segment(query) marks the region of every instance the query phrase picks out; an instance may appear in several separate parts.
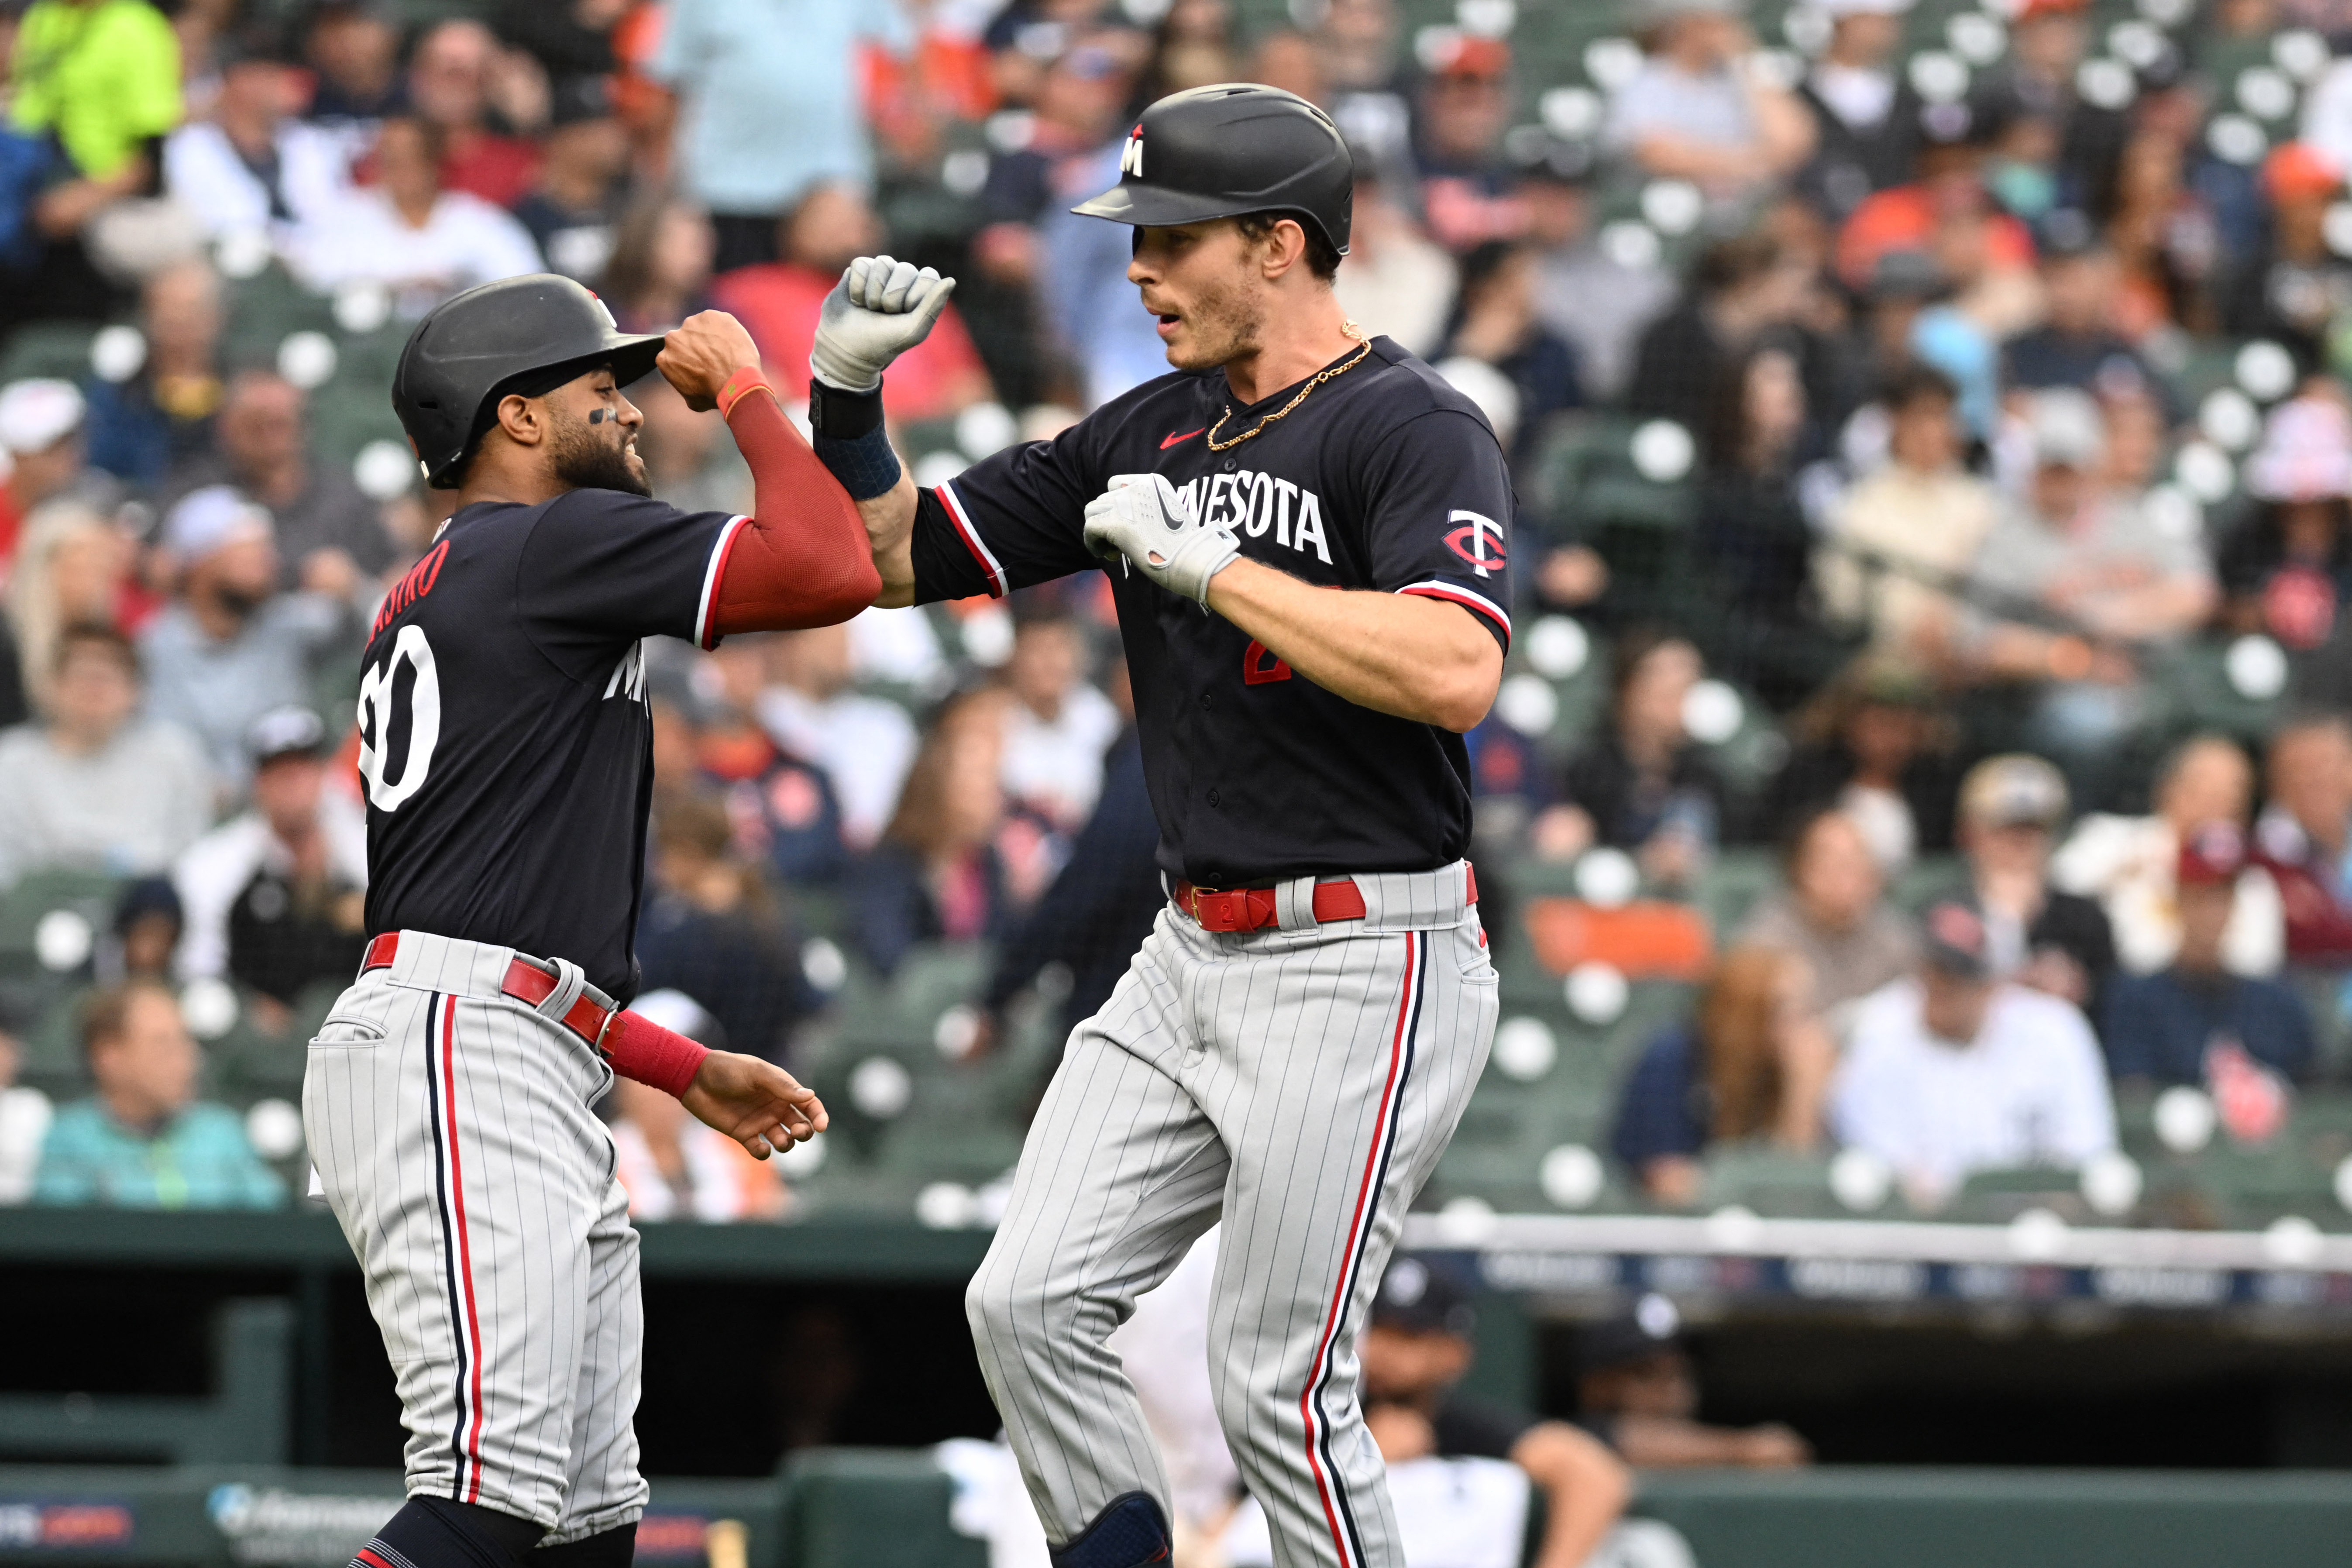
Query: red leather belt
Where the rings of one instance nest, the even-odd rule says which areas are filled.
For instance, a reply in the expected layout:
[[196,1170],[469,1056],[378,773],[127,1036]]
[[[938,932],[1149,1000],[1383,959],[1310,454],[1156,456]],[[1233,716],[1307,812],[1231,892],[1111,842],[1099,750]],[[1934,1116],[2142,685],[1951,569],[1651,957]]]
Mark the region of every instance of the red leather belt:
[[[1187,881],[1177,882],[1173,902],[1206,931],[1223,933],[1254,931],[1279,925],[1276,889],[1203,889]],[[1351,878],[1317,883],[1310,906],[1317,923],[1364,919],[1368,908],[1360,889]],[[1465,866],[1467,879],[1465,904],[1477,902],[1475,875]]]
[[[520,955],[512,962],[501,984],[502,994],[536,1009],[557,988],[558,979]],[[598,1047],[616,1010],[602,1007],[583,994],[559,1021],[593,1047]],[[398,931],[379,934],[369,942],[362,968],[362,973],[393,965],[400,942]]]

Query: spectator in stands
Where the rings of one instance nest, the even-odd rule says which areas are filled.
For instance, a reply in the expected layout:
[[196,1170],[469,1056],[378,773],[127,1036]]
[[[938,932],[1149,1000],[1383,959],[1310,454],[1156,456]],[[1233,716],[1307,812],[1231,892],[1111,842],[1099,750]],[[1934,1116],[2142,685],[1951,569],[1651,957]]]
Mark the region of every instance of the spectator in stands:
[[[2100,411],[2086,394],[2073,388],[2053,388],[2031,395],[2030,419],[2035,465],[2026,503],[2006,510],[1980,544],[1970,572],[1971,592],[1981,607],[1960,635],[1959,658],[1978,678],[2038,684],[2032,731],[2038,745],[2081,778],[2102,784],[2116,743],[2139,721],[2145,704],[2137,661],[2146,652],[2168,647],[2207,620],[2218,602],[2211,571],[2199,542],[2160,527],[2147,509],[2101,489],[2096,481],[2105,448]],[[2104,793],[2093,786],[2080,792],[2096,799]]]
[[268,710],[251,723],[245,739],[252,770],[252,806],[199,840],[177,859],[172,875],[186,921],[177,967],[183,977],[233,977],[251,993],[257,1021],[266,1034],[280,1033],[307,990],[327,983],[341,987],[357,969],[364,942],[363,897],[367,882],[365,816],[358,799],[326,782],[328,735],[322,721],[307,707],[289,706]]
[[1005,815],[1002,773],[1006,695],[982,689],[950,698],[934,719],[907,778],[896,810],[879,842],[853,868],[848,888],[858,945],[867,961],[887,974],[919,942],[968,942],[1001,935],[1010,909],[1006,869],[995,841]]
[[1832,1092],[1832,1121],[1840,1141],[1876,1155],[1894,1170],[1915,1209],[1938,1208],[1975,1171],[2034,1165],[2075,1166],[2115,1147],[2115,1120],[2098,1047],[2080,1010],[2054,997],[1998,979],[1983,913],[1972,898],[1954,898],[1935,903],[1923,914],[1924,947],[1916,973],[1871,995],[1857,1011]]
[[2267,760],[2268,801],[2255,826],[2254,858],[2276,885],[2284,914],[2286,956],[2294,963],[2336,969],[2352,963],[2352,721],[2338,712],[2321,712],[2289,718],[2272,733]]
[[2315,1043],[2311,1019],[2295,990],[2280,981],[2232,974],[2224,962],[2223,942],[2237,900],[2237,882],[2248,865],[2243,837],[2235,828],[2218,825],[2201,829],[2183,844],[2175,878],[2181,938],[2172,964],[2156,973],[2118,979],[2106,1000],[2105,1036],[2109,1070],[2119,1083],[2221,1085],[2249,1060],[2291,1079],[2304,1077],[2314,1065]]
[[1091,814],[1102,786],[1105,752],[1122,727],[1112,700],[1090,682],[1086,631],[1067,600],[1048,589],[1030,590],[1016,598],[1014,642],[1001,673],[1012,701],[1006,705],[1001,779],[1009,799],[1034,811],[1063,832],[1075,832]]
[[[1423,234],[1412,216],[1360,166],[1353,198],[1350,251],[1334,283],[1334,292],[1349,316],[1372,332],[1388,335],[1418,357],[1433,359],[1440,353],[1453,314],[1457,284],[1456,264],[1447,252]],[[1159,345],[1154,332],[1154,344],[1164,374],[1164,345]]]
[[374,146],[376,185],[356,191],[328,223],[307,226],[292,238],[289,261],[298,277],[314,290],[331,291],[354,284],[375,284],[391,290],[398,315],[413,320],[465,288],[541,269],[542,262],[528,231],[509,214],[468,192],[443,188],[440,173],[444,131],[421,117],[384,121]]
[[1681,1316],[1668,1298],[1652,1292],[1638,1299],[1631,1311],[1583,1329],[1577,1342],[1578,1425],[1601,1436],[1628,1464],[1645,1469],[1725,1466],[1772,1469],[1803,1467],[1812,1462],[1812,1448],[1799,1434],[1779,1422],[1736,1429],[1695,1419],[1700,1402],[1696,1372],[1680,1336]]
[[0,326],[36,319],[101,320],[115,308],[114,291],[92,261],[95,221],[123,197],[155,194],[162,179],[157,143],[183,117],[180,50],[171,27],[154,8],[138,0],[36,0],[18,18],[10,52],[8,123],[24,142],[51,149],[46,157],[19,159],[11,174],[26,207],[10,215],[16,233],[9,288],[0,290]]
[[1957,735],[1932,681],[1908,659],[1880,654],[1857,658],[1789,722],[1791,753],[1773,784],[1766,816],[1776,836],[1822,809],[1840,809],[1860,827],[1884,873],[1894,876],[1923,854],[1939,852],[1949,844]]
[[819,765],[780,748],[760,722],[759,709],[771,660],[772,634],[735,634],[709,656],[708,667],[718,675],[716,698],[706,702],[694,750],[701,782],[718,786],[732,826],[734,852],[748,865],[765,865],[782,889],[828,885],[839,880],[847,861],[841,812],[831,781]]
[[398,69],[401,32],[398,14],[386,0],[326,0],[310,9],[302,43],[303,59],[315,71],[316,84],[309,112],[310,118],[342,131],[364,125],[392,114],[399,106],[405,89]]
[[2352,589],[2352,421],[2338,394],[2307,394],[2274,406],[2267,416],[2262,444],[2245,466],[2246,489],[2262,504],[2227,533],[2218,550],[2217,571],[2225,598],[2221,618],[2232,632],[2264,632],[2292,650],[2311,650],[2326,643]]
[[2011,340],[2005,348],[2005,384],[2012,389],[2081,388],[2103,397],[2153,392],[2161,396],[2166,384],[2116,326],[2124,279],[2116,254],[2096,235],[2086,217],[2072,211],[2056,215],[2044,226],[2045,247],[2041,271],[2046,312],[2041,324]]
[[1444,38],[1429,59],[1420,92],[1417,146],[1422,205],[1432,236],[1449,249],[1462,254],[1488,242],[1516,240],[1527,229],[1528,213],[1499,146],[1512,112],[1511,55],[1503,40],[1470,33],[1455,33]]
[[1766,233],[1758,232],[1709,246],[1692,268],[1684,299],[1675,308],[1657,319],[1642,333],[1623,401],[1628,412],[1674,418],[1694,433],[1702,428],[1729,363],[1771,331],[1788,329],[1811,283],[1811,268]]
[[[2067,891],[2095,899],[2108,915],[2120,965],[2126,972],[2144,975],[2168,966],[2178,951],[2180,933],[2175,900],[2175,874],[2181,845],[2206,826],[2220,825],[2244,830],[2252,797],[2252,770],[2243,749],[2228,736],[2203,733],[2180,743],[2161,762],[2152,783],[2153,814],[2144,816],[2095,814],[2084,817],[2053,860],[2053,883]],[[2284,955],[2284,924],[2277,887],[2257,868],[2241,879],[2240,895],[2222,946],[2231,973],[2256,975],[2274,973]]]
[[1612,1149],[1652,1198],[1685,1206],[1698,1200],[1703,1176],[1700,1160],[1709,1144],[1759,1138],[1795,1153],[1811,1152],[1822,1142],[1824,1097],[1838,1052],[1814,1005],[1812,977],[1804,959],[1787,950],[1750,945],[1734,948],[1717,960],[1689,1019],[1663,1032],[1649,1043],[1622,1089],[1611,1139]]
[[101,980],[142,979],[170,985],[178,976],[174,961],[184,931],[184,912],[175,887],[168,876],[137,878],[125,885],[116,902],[112,931],[114,961],[111,967],[101,962],[97,970]]
[[93,994],[82,1005],[81,1043],[97,1093],[59,1110],[44,1141],[33,1196],[37,1203],[58,1205],[99,1204],[138,1208],[276,1208],[286,1201],[285,1184],[254,1152],[238,1116],[227,1107],[196,1100],[201,1055],[184,1026],[173,994],[151,981],[134,981]]
[[32,377],[0,387],[0,449],[5,449],[7,471],[0,485],[0,581],[14,565],[27,518],[46,501],[69,494],[102,503],[111,487],[86,468],[87,447],[83,433],[86,406],[81,393],[68,381]]
[[328,221],[346,196],[349,181],[348,149],[343,137],[296,118],[304,87],[271,36],[249,29],[234,35],[219,47],[220,86],[207,118],[180,127],[164,144],[165,185],[173,198],[192,211],[210,237],[238,233],[266,235],[281,243],[297,226]]
[[1768,338],[1727,365],[1702,436],[1706,464],[1694,540],[1697,557],[1713,577],[1703,639],[1717,669],[1757,690],[1775,710],[1786,710],[1811,690],[1839,660],[1842,650],[1824,637],[1810,600],[1808,575],[1813,532],[1797,494],[1799,471],[1822,454],[1822,433],[1811,415],[1799,357],[1788,345]]
[[224,484],[269,513],[279,560],[279,586],[289,590],[305,586],[338,595],[350,595],[364,583],[382,579],[395,559],[378,506],[365,496],[344,468],[314,461],[307,439],[304,395],[273,371],[248,370],[231,378],[215,421],[216,449],[172,475],[172,487],[179,494]]
[[[821,185],[807,193],[779,227],[780,259],[721,274],[712,284],[713,304],[736,315],[751,334],[778,388],[790,400],[806,395],[809,356],[822,304],[852,258],[881,250],[887,242],[878,219],[862,195],[843,185]],[[922,342],[896,360],[888,410],[898,420],[925,420],[948,416],[992,395],[986,372],[952,304]]]
[[121,634],[101,625],[67,627],[58,637],[43,724],[23,725],[0,735],[0,886],[13,884],[26,873],[52,867],[136,875],[160,871],[201,834],[211,815],[212,788],[202,753],[188,735],[173,726],[140,718],[141,659]]
[[1458,311],[1443,353],[1446,358],[1464,357],[1489,365],[1506,378],[1517,395],[1516,436],[1496,428],[1516,460],[1526,462],[1538,453],[1556,415],[1580,406],[1584,401],[1575,351],[1544,324],[1536,309],[1538,252],[1525,244],[1489,241],[1476,247],[1463,259],[1459,278]]
[[797,963],[798,942],[758,871],[733,852],[733,826],[724,806],[704,795],[670,798],[654,825],[651,884],[636,935],[636,951],[646,987],[682,991],[717,1018],[730,1048],[781,1062],[789,1055],[793,1030],[818,1005]]
[[1915,963],[1918,939],[1909,920],[1883,900],[1885,879],[1861,826],[1842,812],[1826,809],[1799,822],[1790,831],[1785,860],[1786,887],[1759,901],[1736,932],[1736,942],[1788,949],[1807,960],[1814,979],[1814,1005],[1835,1035],[1843,1038],[1858,1001],[1904,974]]
[[2039,307],[2032,237],[2025,224],[2000,208],[1985,184],[1984,164],[2000,129],[1997,116],[1959,104],[1936,104],[1922,110],[1918,122],[1921,132],[1909,182],[1878,191],[1861,202],[1838,233],[1835,267],[1841,278],[1853,289],[1869,288],[1884,258],[1904,252],[1931,257],[1943,272],[1963,313],[1994,336],[2004,336],[2031,323]]
[[2101,997],[2116,967],[2114,939],[2106,915],[2095,901],[2050,885],[2050,854],[2069,806],[2064,779],[2052,764],[2037,757],[2012,753],[1986,759],[1970,770],[1960,784],[1958,845],[1968,860],[1972,889],[1985,923],[1991,967],[1996,975],[2070,1001],[2095,1021],[2102,1016]]
[[1645,0],[1636,10],[1645,57],[1642,70],[1615,92],[1609,106],[1603,141],[1649,176],[1687,179],[1718,198],[1752,196],[1797,170],[1813,152],[1816,132],[1809,116],[1789,93],[1743,64],[1754,43],[1745,22],[1743,0]]
[[[1529,214],[1526,239],[1538,249],[1535,299],[1539,318],[1576,351],[1582,390],[1594,401],[1616,399],[1633,374],[1635,351],[1645,328],[1674,303],[1677,286],[1666,268],[1632,265],[1602,245],[1593,221],[1591,183],[1595,166],[1590,151],[1575,143],[1553,143],[1523,169],[1521,197]],[[1358,225],[1361,226],[1365,211],[1359,202]],[[1347,289],[1343,268],[1339,289]]]
[[2234,337],[2271,339],[2289,348],[2305,372],[2325,367],[2331,362],[2328,339],[2336,313],[2336,300],[2352,283],[2352,265],[2335,253],[2326,234],[2326,216],[2344,190],[2344,170],[2332,157],[2305,142],[2288,142],[2273,150],[2263,165],[2260,184],[2269,217],[2255,248],[2239,261],[2224,289],[2221,328]]
[[1613,655],[1612,700],[1607,725],[1568,764],[1559,781],[1560,804],[1545,811],[1535,826],[1538,851],[1551,858],[1569,858],[1597,844],[1632,852],[1651,881],[1668,886],[1683,886],[1698,873],[1717,844],[1722,807],[1722,784],[1685,727],[1684,704],[1705,671],[1698,651],[1685,638],[1656,632],[1635,632],[1620,640]]
[[121,628],[152,606],[131,577],[138,549],[126,530],[106,516],[68,496],[42,506],[28,518],[5,592],[6,610],[26,697],[34,711],[46,711],[60,640],[67,627],[86,624]]
[[533,188],[514,204],[513,210],[551,268],[593,288],[601,288],[622,213],[630,150],[625,127],[615,118],[602,77],[583,76],[562,79],[554,87],[550,125],[543,142],[544,158]]
[[2090,39],[2089,0],[2025,0],[2015,14],[2007,56],[1981,77],[1970,100],[1973,111],[2007,126],[2029,120],[2045,124],[2052,174],[2051,199],[2054,204],[2084,210],[2105,206],[2111,197],[2116,164],[2128,127],[2119,112],[2084,100],[2076,81]]
[[170,469],[208,449],[213,438],[212,420],[224,395],[218,349],[224,321],[219,279],[207,263],[196,259],[167,267],[150,277],[142,287],[140,327],[145,342],[145,357],[131,377],[118,383],[101,379],[87,384],[89,459],[94,466],[136,486],[152,487],[162,482]]
[[611,303],[621,330],[633,332],[661,331],[706,308],[716,242],[710,220],[697,205],[676,198],[641,201],[624,217],[615,232],[613,254],[605,268],[603,294]]
[[[530,189],[540,162],[540,149],[528,136],[506,132],[536,132],[547,118],[547,87],[543,74],[525,55],[504,49],[488,27],[473,19],[455,18],[432,25],[416,40],[406,74],[409,110],[436,133],[429,142],[437,174],[436,186],[478,199],[496,207],[509,208]],[[378,163],[385,154],[379,141]]]
[[1907,176],[1916,143],[1920,100],[1895,65],[1906,16],[1913,0],[1831,0],[1816,9],[1832,20],[1828,41],[1796,90],[1797,102],[1811,116],[1815,140],[1813,155],[1799,173],[1796,187],[1834,220],[1842,220],[1871,193],[1899,184]]
[[800,0],[782,6],[768,0],[684,0],[674,5],[647,73],[682,100],[676,153],[690,193],[712,214],[719,236],[719,271],[775,260],[776,221],[818,186],[833,184],[862,191],[872,180],[871,158],[857,100],[856,47],[865,39],[902,53],[909,37],[898,8],[883,0]]
[[915,727],[904,710],[885,699],[863,695],[853,689],[852,637],[845,626],[781,633],[771,643],[770,685],[761,698],[760,717],[781,749],[806,758],[825,771],[841,806],[844,837],[854,852],[873,846],[892,816],[919,743]]
[[179,724],[205,744],[220,786],[233,795],[241,791],[249,774],[245,739],[253,721],[273,709],[307,702],[315,663],[333,650],[352,646],[360,627],[351,601],[315,589],[278,594],[279,559],[268,514],[224,485],[190,493],[166,515],[161,542],[180,574],[175,596],[141,632],[138,645],[150,674],[146,707],[150,716]]
[[[629,1211],[635,1221],[685,1219],[707,1222],[776,1219],[790,1210],[793,1198],[772,1163],[752,1159],[739,1144],[693,1118],[677,1098],[625,1078],[614,1084],[614,1116],[611,1124],[615,1155],[615,1175],[627,1194]],[[632,1010],[698,1042],[712,1043],[716,1020],[688,994],[673,988],[642,993],[632,1005]]]
[[1442,1268],[1409,1255],[1393,1259],[1381,1278],[1358,1350],[1366,1420],[1389,1463],[1433,1455],[1508,1460],[1544,1493],[1545,1527],[1532,1568],[1577,1568],[1587,1562],[1614,1525],[1632,1495],[1632,1478],[1623,1463],[1591,1435],[1564,1421],[1538,1419],[1465,1395],[1457,1387],[1475,1356],[1476,1309]]

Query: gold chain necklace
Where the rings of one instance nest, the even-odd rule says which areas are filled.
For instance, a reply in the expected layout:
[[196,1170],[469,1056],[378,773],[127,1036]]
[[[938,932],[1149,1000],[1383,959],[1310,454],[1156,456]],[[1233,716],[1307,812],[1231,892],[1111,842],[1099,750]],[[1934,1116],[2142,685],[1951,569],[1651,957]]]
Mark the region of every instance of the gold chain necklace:
[[1307,381],[1289,402],[1280,409],[1262,417],[1254,426],[1221,443],[1216,436],[1233,411],[1229,403],[1206,435],[1209,449],[1222,453],[1252,439],[1297,407],[1316,387],[1354,367],[1370,353],[1371,344],[1356,322],[1347,319],[1340,328],[1344,335],[1360,342],[1360,348],[1348,358],[1318,373]]

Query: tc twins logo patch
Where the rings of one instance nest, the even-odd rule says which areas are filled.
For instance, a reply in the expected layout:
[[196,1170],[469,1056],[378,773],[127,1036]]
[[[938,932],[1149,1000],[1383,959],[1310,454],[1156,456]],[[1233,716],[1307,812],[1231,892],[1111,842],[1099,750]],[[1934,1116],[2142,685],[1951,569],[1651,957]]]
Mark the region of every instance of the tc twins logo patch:
[[1505,529],[1492,519],[1471,510],[1456,509],[1449,513],[1448,521],[1455,525],[1444,535],[1444,543],[1480,577],[1492,577],[1492,569],[1507,566]]
[[1120,160],[1120,171],[1122,178],[1142,179],[1143,174],[1143,142],[1141,127],[1139,122],[1132,131],[1129,141],[1122,149]]

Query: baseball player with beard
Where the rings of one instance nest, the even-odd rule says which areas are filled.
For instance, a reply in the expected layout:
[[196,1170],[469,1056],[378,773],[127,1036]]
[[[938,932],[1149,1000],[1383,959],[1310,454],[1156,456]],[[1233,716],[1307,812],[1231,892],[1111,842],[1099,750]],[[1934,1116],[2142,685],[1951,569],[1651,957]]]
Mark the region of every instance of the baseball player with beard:
[[[709,311],[664,336],[623,336],[594,296],[571,279],[539,274],[473,289],[429,312],[403,349],[393,399],[433,487],[457,491],[454,515],[378,612],[364,655],[359,711],[371,870],[364,964],[309,1048],[303,1123],[320,1185],[359,1259],[404,1408],[407,1502],[354,1557],[354,1568],[604,1568],[629,1563],[646,1496],[633,1429],[642,1345],[636,1247],[610,1135],[593,1110],[618,1074],[660,1088],[761,1159],[826,1124],[816,1097],[768,1062],[705,1048],[625,1008],[638,984],[633,944],[646,852],[653,751],[642,639],[664,634],[711,647],[724,634],[840,622],[871,601],[877,585],[856,511],[784,419],[741,325]],[[754,514],[686,513],[653,500],[635,444],[643,417],[620,389],[656,366],[695,407],[719,407],[756,479]]]
[[1108,563],[1134,688],[1169,903],[1107,1005],[1076,1027],[1028,1137],[1008,1209],[966,1299],[980,1359],[1060,1568],[1130,1568],[1168,1552],[1167,1479],[1108,1335],[1221,1216],[1207,1368],[1227,1439],[1287,1568],[1402,1568],[1379,1457],[1358,1410],[1356,1338],[1408,1206],[1445,1145],[1486,1059],[1498,1005],[1468,863],[1470,775],[1463,736],[1490,708],[1509,637],[1507,551],[1514,501],[1503,452],[1476,407],[1401,347],[1347,321],[1330,285],[1349,237],[1350,156],[1328,116],[1291,93],[1236,83],[1186,91],[1150,105],[1126,142],[1119,184],[1075,210],[1134,226],[1133,279],[1176,371],[1114,400],[1053,440],[1012,448],[930,489],[903,477],[880,431],[880,374],[953,284],[884,257],[856,261],[825,304],[812,358],[814,447],[862,510],[887,605],[995,595]]

